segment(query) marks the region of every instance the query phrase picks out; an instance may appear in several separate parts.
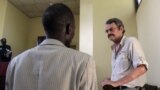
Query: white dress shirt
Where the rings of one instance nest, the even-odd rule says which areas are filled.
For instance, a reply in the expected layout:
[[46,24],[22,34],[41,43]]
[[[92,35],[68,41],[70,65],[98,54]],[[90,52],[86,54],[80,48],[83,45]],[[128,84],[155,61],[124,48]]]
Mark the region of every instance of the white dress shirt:
[[59,41],[54,39],[45,39],[40,45],[36,47],[26,51],[19,55],[14,58],[9,65],[7,72],[6,81],[6,90],[97,90],[97,80],[96,76],[95,63],[91,56],[66,47]]
[[[137,68],[138,65],[144,64],[148,70],[148,64],[145,58],[145,56],[142,49],[140,44],[137,39],[133,37],[129,37],[123,36],[123,37],[119,45],[120,46],[112,45],[112,72],[111,79],[112,81],[116,81],[122,78],[127,75],[131,72],[133,71],[133,69]],[[139,86],[143,86],[146,82],[146,76],[145,74],[136,79],[128,83],[123,85],[123,86],[134,87]],[[117,47],[119,48],[116,48]]]

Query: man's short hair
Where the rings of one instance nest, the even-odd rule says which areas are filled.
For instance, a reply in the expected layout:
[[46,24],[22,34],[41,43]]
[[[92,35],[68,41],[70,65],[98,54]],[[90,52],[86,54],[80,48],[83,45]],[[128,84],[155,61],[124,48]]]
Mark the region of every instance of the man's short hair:
[[48,35],[50,35],[56,32],[60,32],[67,24],[71,24],[74,23],[74,17],[72,12],[70,8],[65,5],[61,3],[56,3],[58,4],[54,4],[48,7],[45,11],[43,15],[42,20],[45,31],[47,34]]
[[112,18],[108,20],[107,19],[106,24],[116,23],[115,24],[120,28],[121,26],[124,27],[124,25],[122,21],[120,19],[116,18]]

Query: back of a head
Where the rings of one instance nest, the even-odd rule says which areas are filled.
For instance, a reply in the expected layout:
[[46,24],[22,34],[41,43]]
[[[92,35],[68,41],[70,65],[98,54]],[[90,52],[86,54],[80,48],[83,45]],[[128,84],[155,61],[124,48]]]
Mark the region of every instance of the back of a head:
[[46,33],[48,37],[52,37],[53,34],[59,33],[69,24],[74,23],[74,17],[72,11],[65,5],[61,3],[56,3],[58,4],[54,4],[48,7],[45,11],[43,15],[43,25]]

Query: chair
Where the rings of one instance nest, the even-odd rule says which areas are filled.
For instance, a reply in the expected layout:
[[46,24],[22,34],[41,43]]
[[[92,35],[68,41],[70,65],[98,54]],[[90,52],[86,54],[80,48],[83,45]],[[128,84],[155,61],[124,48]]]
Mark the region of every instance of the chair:
[[146,84],[144,86],[145,90],[158,90],[158,87],[154,85]]
[[105,85],[104,87],[103,85],[103,90],[112,90],[112,86],[110,85]]
[[9,62],[4,62],[0,61],[0,88],[1,90],[5,90],[5,81],[6,73]]
[[0,76],[6,76],[6,73],[9,62],[0,62]]

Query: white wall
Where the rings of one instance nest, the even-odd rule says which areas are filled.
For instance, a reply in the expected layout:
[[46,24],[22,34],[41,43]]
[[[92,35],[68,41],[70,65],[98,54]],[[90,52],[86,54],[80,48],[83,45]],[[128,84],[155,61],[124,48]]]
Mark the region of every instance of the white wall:
[[160,35],[160,0],[143,0],[138,10],[137,15],[137,20],[138,36],[141,42],[145,52],[147,59],[147,60],[149,63],[148,78],[147,76],[148,82],[149,84],[158,85],[160,86],[160,76],[159,78],[160,72],[160,59],[159,55],[160,47],[160,39],[159,41]]
[[100,85],[100,82],[104,79],[108,77],[110,77],[111,71],[111,49],[110,47],[112,43],[109,41],[105,32],[105,23],[107,19],[115,17],[120,18],[124,23],[126,31],[127,36],[137,36],[136,24],[136,20],[134,4],[134,0],[94,0],[93,7],[93,54],[95,61],[96,59],[97,72],[98,82],[99,90],[103,90],[102,89]]
[[80,35],[79,39],[80,37],[79,44],[79,50],[88,54],[93,55],[93,0],[80,0],[80,28],[79,37]]

